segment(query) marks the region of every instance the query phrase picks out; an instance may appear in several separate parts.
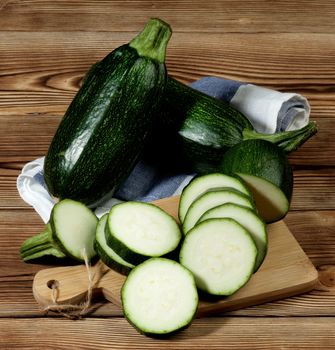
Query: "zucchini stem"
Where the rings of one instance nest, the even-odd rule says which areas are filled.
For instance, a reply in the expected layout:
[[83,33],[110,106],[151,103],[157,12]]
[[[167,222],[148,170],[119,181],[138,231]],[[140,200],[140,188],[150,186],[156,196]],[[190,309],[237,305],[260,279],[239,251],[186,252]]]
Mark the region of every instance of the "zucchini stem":
[[20,255],[23,261],[27,261],[41,257],[45,255],[51,255],[55,256],[59,258],[64,258],[65,254],[61,250],[56,242],[53,240],[51,228],[49,224],[47,224],[42,232],[32,237],[31,237],[24,241],[20,249]]
[[243,140],[258,139],[269,141],[275,144],[288,153],[296,150],[312,136],[317,133],[317,125],[315,121],[310,122],[304,127],[300,129],[291,131],[287,131],[271,134],[267,134],[259,133],[255,130],[243,129]]
[[144,56],[150,58],[164,64],[165,58],[167,45],[172,33],[172,31],[169,25],[161,20],[156,18],[151,18],[146,24],[142,32],[137,35],[129,44],[129,46],[137,50],[137,51],[140,56]]

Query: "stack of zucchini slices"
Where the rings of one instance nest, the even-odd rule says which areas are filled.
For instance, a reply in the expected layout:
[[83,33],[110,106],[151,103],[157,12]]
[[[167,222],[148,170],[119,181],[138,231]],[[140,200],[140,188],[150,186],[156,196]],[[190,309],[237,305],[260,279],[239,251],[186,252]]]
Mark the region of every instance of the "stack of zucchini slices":
[[179,216],[185,237],[179,255],[180,263],[191,271],[195,277],[197,287],[207,293],[222,296],[231,295],[243,286],[260,266],[264,260],[267,250],[267,238],[266,225],[258,214],[251,194],[247,186],[238,178],[219,173],[214,173],[195,178],[185,188],[181,196],[179,208]]
[[194,276],[191,272],[176,261],[171,259],[174,253],[179,251],[182,234],[179,226],[175,219],[154,204],[129,201],[115,206],[100,219],[97,229],[95,244],[95,248],[104,263],[115,270],[128,276],[121,290],[121,296],[124,315],[130,323],[142,333],[153,336],[169,334],[188,326],[196,315],[198,304],[198,294]]
[[218,173],[195,177],[184,189],[180,198],[179,211],[180,225],[168,214],[154,204],[135,202],[126,202],[115,206],[99,220],[95,242],[95,249],[103,262],[115,270],[128,276],[121,290],[121,297],[124,314],[128,321],[144,334],[154,336],[169,334],[188,326],[196,315],[199,300],[198,289],[212,295],[225,296],[231,295],[244,285],[261,265],[267,252],[267,240],[266,225],[257,213],[251,193],[245,184],[238,178]]

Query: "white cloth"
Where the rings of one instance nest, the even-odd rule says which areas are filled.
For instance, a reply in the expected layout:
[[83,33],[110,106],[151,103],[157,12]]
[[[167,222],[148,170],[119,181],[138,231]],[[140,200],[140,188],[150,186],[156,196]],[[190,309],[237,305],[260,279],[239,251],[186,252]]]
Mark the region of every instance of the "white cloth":
[[[47,190],[43,175],[44,156],[26,164],[23,168],[21,173],[17,179],[17,188],[20,195],[23,200],[34,208],[44,222],[47,223],[49,220],[52,208],[57,201],[53,198],[51,196]],[[145,197],[141,192],[134,200],[149,201],[174,195],[179,195],[184,187],[190,182],[194,175],[178,175],[178,181],[173,181],[172,177],[167,179],[165,185],[163,179],[158,179],[152,180],[152,187]],[[113,197],[99,202],[98,206],[93,208],[98,218],[99,218],[109,211],[112,206],[122,202],[122,200]],[[143,170],[144,164],[137,165],[137,169],[140,168],[140,175],[134,171],[122,186],[129,191],[134,188],[132,182],[143,183]],[[129,197],[124,197],[131,199],[133,192],[128,194]],[[158,189],[154,189],[155,185]]]
[[216,77],[205,77],[192,83],[190,86],[211,96],[229,103],[234,107],[245,115],[249,119],[256,131],[263,133],[273,133],[288,130],[294,130],[299,129],[308,124],[310,112],[310,106],[306,98],[299,94],[295,93],[284,93],[260,86],[255,85],[233,80]]
[[241,85],[231,100],[230,104],[248,117],[254,127],[258,132],[271,134],[277,131],[292,130],[299,129],[308,124],[310,111],[310,107],[307,99],[300,95],[293,93],[283,93],[266,88],[249,84],[245,85]]
[[45,223],[49,221],[50,214],[55,202],[51,197],[45,186],[43,175],[42,170],[43,172],[44,157],[30,162],[25,165],[17,179],[17,188],[20,195],[23,200],[34,208],[35,210],[40,216]]

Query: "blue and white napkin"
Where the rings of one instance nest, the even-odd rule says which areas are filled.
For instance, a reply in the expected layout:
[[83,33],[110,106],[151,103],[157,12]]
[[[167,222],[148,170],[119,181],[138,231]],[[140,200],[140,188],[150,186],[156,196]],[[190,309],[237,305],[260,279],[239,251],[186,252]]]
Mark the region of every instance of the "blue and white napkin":
[[[269,134],[282,131],[299,129],[307,124],[309,120],[310,108],[307,98],[295,93],[284,93],[251,84],[215,77],[205,77],[191,84],[192,87],[209,95],[228,102],[247,117],[258,132]],[[150,201],[175,195],[180,194],[182,190],[196,174],[179,174],[171,176],[163,173],[159,170],[141,160],[135,167],[130,175],[113,196],[109,195],[101,199],[95,208],[95,214],[99,217],[110,210],[111,206],[122,201],[134,200],[141,201]],[[44,156],[28,163],[23,168],[17,179],[17,188],[21,198],[35,209],[45,223],[49,220],[50,214],[55,201],[48,192],[44,181],[43,172]]]
[[296,130],[301,128],[309,122],[310,107],[306,98],[296,93],[284,93],[259,86],[221,78],[213,77],[205,77],[191,84],[192,87],[214,97],[228,102],[234,107],[242,113],[249,119],[256,131],[270,134],[287,130]]

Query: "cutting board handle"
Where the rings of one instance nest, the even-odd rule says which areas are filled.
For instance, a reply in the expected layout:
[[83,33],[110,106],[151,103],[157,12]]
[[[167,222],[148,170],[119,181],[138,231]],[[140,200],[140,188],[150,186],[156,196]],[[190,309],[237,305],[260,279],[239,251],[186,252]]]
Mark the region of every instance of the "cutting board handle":
[[[33,283],[33,293],[36,300],[39,304],[45,307],[54,303],[61,304],[78,304],[82,302],[86,299],[90,283],[87,269],[85,265],[58,267],[41,270],[35,276]],[[92,278],[91,286],[93,295],[102,294],[108,300],[119,306],[121,305],[120,290],[126,277],[110,269],[99,260],[95,265],[89,267]]]

